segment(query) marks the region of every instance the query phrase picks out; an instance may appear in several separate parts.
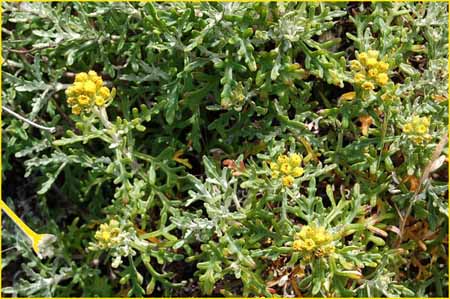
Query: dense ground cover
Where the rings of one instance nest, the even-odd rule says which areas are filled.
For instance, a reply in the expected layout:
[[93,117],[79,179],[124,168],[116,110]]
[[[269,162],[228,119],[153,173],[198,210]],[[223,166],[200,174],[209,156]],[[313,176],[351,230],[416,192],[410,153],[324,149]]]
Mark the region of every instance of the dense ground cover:
[[271,296],[377,297],[382,296],[448,297],[448,185],[447,136],[448,112],[448,10],[445,3],[3,3],[2,46],[2,105],[41,125],[57,129],[53,132],[35,127],[3,111],[2,118],[2,196],[9,206],[37,232],[53,234],[57,241],[45,249],[53,255],[39,259],[24,234],[5,215],[2,219],[2,296]]

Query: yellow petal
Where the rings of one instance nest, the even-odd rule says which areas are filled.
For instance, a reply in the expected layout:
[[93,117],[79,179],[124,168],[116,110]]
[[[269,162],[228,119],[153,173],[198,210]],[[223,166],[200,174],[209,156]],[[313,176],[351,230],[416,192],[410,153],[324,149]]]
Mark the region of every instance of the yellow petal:
[[363,135],[366,136],[368,135],[368,128],[372,125],[373,121],[372,117],[367,115],[363,115],[359,117],[359,121],[361,122],[361,130]]
[[178,150],[174,155],[172,159],[173,160],[185,166],[190,169],[192,169],[192,165],[190,164],[188,159],[183,159],[179,157],[184,154],[184,150]]
[[343,100],[350,101],[355,99],[356,97],[356,92],[352,91],[353,92],[349,92],[345,93],[340,96],[339,100]]

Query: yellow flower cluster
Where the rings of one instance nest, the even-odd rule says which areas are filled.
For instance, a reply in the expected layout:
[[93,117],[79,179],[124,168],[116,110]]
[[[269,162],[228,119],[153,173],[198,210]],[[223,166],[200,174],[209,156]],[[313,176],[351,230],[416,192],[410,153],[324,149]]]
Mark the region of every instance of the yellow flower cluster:
[[376,85],[385,86],[389,82],[389,78],[387,72],[389,68],[389,64],[378,59],[379,55],[379,52],[375,50],[369,50],[369,51],[360,53],[357,57],[357,60],[350,61],[350,67],[354,73],[354,82],[360,85],[363,89],[368,90],[372,90],[376,88]]
[[282,176],[282,184],[287,187],[291,187],[294,182],[294,178],[299,177],[304,174],[304,169],[300,166],[302,161],[302,157],[296,153],[288,155],[281,155],[277,158],[277,162],[271,162],[270,166],[272,173],[272,177],[275,178]]
[[427,141],[431,139],[431,135],[429,134],[428,134],[430,123],[430,119],[427,117],[422,117],[414,116],[410,122],[406,123],[403,127],[403,132],[407,134],[415,143],[422,143],[423,141]]
[[304,225],[300,232],[296,234],[295,239],[293,243],[293,249],[297,251],[301,251],[307,257],[311,258],[314,256],[318,257],[327,256],[333,253],[335,249],[334,245],[332,243],[333,239],[331,234],[322,227],[310,226]]
[[83,72],[79,73],[75,76],[75,83],[66,89],[67,101],[68,105],[72,108],[72,114],[78,115],[84,111],[89,112],[93,105],[99,106],[100,107],[104,105],[109,98],[111,93],[109,89],[103,85],[103,81],[101,77],[97,75],[96,71],[90,71],[87,73]]
[[95,234],[95,238],[98,242],[99,247],[103,249],[114,247],[119,244],[120,244],[122,239],[121,234],[121,230],[119,226],[119,222],[118,221],[113,219],[109,223],[105,223],[101,224],[99,229]]

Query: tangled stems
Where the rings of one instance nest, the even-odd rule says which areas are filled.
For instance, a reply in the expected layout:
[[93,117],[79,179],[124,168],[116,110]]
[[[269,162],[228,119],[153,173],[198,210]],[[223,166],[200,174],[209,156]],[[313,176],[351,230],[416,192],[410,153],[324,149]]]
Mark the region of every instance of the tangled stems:
[[[106,133],[112,138],[112,142],[108,148],[114,149],[117,163],[115,163],[117,167],[118,165],[119,175],[115,182],[116,183],[121,183],[123,187],[130,184],[128,177],[129,176],[124,165],[122,162],[124,158],[131,160],[133,166],[134,160],[132,154],[128,149],[126,141],[119,132],[114,124],[110,122],[105,106],[100,107],[93,107],[92,111],[98,118],[106,129]],[[129,197],[126,186],[125,188],[119,188],[123,191],[122,198],[125,203],[129,201]]]

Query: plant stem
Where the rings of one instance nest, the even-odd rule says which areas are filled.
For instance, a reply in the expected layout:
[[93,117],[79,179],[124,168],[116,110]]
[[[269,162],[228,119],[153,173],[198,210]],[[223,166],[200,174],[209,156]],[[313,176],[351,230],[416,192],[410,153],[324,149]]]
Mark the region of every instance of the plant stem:
[[36,128],[48,131],[52,133],[56,132],[56,128],[54,127],[46,127],[38,124],[20,115],[7,107],[3,105],[2,104],[2,109],[10,114],[15,117],[27,123]]

